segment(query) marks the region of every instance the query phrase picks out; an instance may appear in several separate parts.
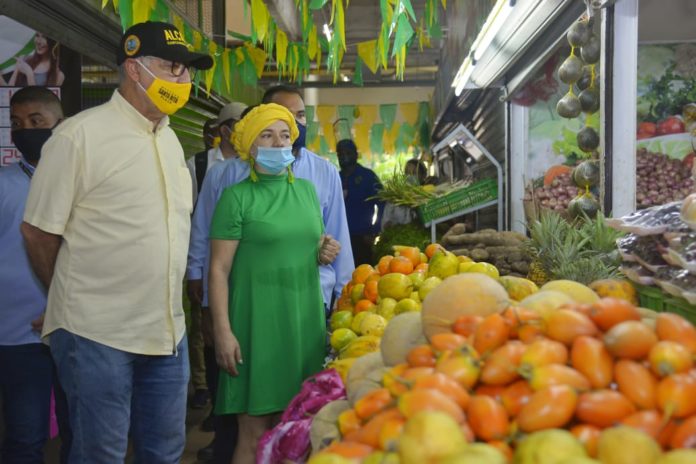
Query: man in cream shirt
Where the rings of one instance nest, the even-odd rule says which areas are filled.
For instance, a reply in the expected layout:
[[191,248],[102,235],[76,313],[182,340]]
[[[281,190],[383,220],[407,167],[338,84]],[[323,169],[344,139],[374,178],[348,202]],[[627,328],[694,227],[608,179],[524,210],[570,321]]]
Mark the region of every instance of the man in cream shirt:
[[123,35],[117,57],[121,84],[108,103],[73,116],[56,129],[42,150],[43,160],[33,179],[21,228],[34,269],[41,280],[50,288],[42,336],[48,340],[67,399],[74,436],[69,462],[94,464],[124,462],[130,432],[136,461],[150,464],[179,462],[185,443],[186,390],[189,377],[188,353],[181,299],[192,211],[191,180],[180,145],[167,118],[187,102],[191,85],[190,68],[209,69],[213,62],[209,56],[191,52],[181,33],[172,24],[151,22],[133,25]]

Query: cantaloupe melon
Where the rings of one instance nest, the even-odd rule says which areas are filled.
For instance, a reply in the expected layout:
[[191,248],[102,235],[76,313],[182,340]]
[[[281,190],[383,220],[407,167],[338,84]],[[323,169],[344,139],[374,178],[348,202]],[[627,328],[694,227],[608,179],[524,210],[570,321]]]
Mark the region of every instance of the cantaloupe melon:
[[466,273],[450,276],[428,294],[422,304],[423,308],[421,312],[424,335],[429,339],[437,333],[452,332],[451,327],[454,321],[461,316],[473,314],[483,316],[503,311],[509,304],[508,295],[503,286],[496,280],[484,274],[476,273]]
[[318,411],[313,418],[310,429],[310,440],[312,448],[312,452],[315,453],[327,446],[335,440],[341,439],[337,421],[339,414],[351,407],[347,400],[336,400],[327,404]]
[[406,312],[396,316],[389,321],[382,337],[380,349],[384,365],[391,366],[406,362],[406,356],[411,349],[416,346],[427,342],[422,330],[421,315],[419,312]]
[[537,312],[542,318],[546,318],[550,313],[563,306],[573,303],[573,299],[564,293],[553,290],[540,290],[540,291],[529,296],[520,301],[518,305]]
[[371,385],[374,388],[379,388],[381,377],[375,381],[370,378],[370,374],[381,369],[384,365],[380,351],[376,351],[362,356],[355,361],[348,371],[347,379],[345,383],[347,396],[350,402],[352,398],[351,404],[355,401],[359,389],[365,384]]
[[540,290],[544,291],[547,290],[552,290],[564,293],[573,299],[576,303],[591,304],[599,300],[599,297],[595,291],[588,287],[580,283],[570,280],[562,280],[556,280],[550,281],[543,285]]

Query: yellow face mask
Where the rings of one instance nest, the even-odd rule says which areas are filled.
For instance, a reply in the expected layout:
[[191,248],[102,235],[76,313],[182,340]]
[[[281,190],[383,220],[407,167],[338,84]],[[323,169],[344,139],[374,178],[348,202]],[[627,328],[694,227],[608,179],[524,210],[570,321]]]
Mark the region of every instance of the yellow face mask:
[[145,92],[157,108],[163,113],[169,115],[173,114],[184,106],[189,99],[191,87],[191,83],[176,83],[167,81],[156,76],[144,65],[140,61],[136,60],[154,79],[151,85],[146,90],[138,81],[138,84]]
[[219,136],[215,136],[212,141],[212,148],[216,148],[220,145],[221,141],[221,137]]

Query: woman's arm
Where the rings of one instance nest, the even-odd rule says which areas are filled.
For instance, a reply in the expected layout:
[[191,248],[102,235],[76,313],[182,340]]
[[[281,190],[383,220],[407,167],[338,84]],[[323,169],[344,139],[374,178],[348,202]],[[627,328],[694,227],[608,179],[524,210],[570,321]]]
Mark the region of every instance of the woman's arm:
[[243,362],[239,344],[230,327],[228,304],[229,300],[229,286],[228,281],[239,240],[223,240],[211,239],[211,250],[209,280],[209,301],[213,324],[216,358],[219,366],[231,375],[238,375],[236,365]]

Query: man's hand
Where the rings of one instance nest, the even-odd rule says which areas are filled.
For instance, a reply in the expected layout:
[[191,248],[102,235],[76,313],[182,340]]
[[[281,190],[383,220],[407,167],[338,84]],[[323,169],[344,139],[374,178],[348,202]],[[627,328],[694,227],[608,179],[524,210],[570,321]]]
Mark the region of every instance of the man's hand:
[[41,333],[43,327],[45,314],[44,312],[40,317],[32,321],[31,322],[32,329],[37,332]]
[[329,235],[325,235],[321,237],[318,259],[319,264],[323,265],[327,265],[333,263],[340,251],[341,247],[339,242]]
[[194,280],[187,280],[187,293],[190,303],[200,306],[202,304],[203,294],[203,283],[202,279],[198,279]]

